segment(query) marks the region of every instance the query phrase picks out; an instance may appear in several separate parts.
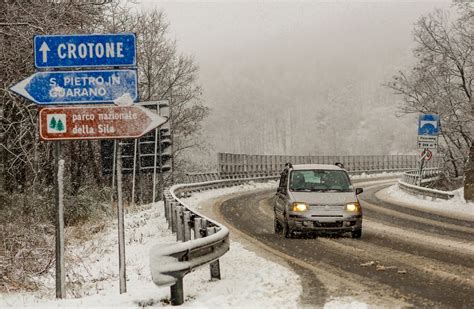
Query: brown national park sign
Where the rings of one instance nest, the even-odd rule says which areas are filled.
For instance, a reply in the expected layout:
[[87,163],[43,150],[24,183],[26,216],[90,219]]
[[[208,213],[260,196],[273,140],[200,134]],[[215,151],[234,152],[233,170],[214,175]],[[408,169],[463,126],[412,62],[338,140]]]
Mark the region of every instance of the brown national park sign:
[[137,138],[166,122],[166,118],[160,116],[150,110],[140,106],[102,106],[98,107],[84,106],[79,107],[58,107],[44,108],[40,109],[39,116],[40,138],[43,140],[71,140],[94,139],[108,139]]

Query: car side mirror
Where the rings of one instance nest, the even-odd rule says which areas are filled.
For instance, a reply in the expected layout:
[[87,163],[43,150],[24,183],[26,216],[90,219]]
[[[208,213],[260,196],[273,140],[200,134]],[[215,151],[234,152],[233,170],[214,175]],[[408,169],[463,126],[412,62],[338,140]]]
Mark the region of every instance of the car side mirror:
[[363,193],[363,188],[356,188],[355,191],[356,195],[358,195],[362,193]]

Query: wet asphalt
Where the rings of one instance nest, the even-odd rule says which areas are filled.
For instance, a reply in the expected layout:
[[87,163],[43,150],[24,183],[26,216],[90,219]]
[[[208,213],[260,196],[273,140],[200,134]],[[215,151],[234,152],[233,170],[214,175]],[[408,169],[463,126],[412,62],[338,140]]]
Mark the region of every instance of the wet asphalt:
[[[291,258],[287,260],[302,279],[303,291],[300,304],[304,307],[321,307],[334,293],[344,296],[352,293],[344,293],[344,277],[355,283],[373,299],[388,297],[400,300],[409,306],[422,307],[457,308],[474,308],[474,257],[471,251],[465,252],[441,245],[425,244],[401,237],[393,237],[390,226],[413,233],[414,237],[418,234],[472,245],[474,230],[472,222],[449,218],[384,202],[375,197],[375,193],[388,185],[377,186],[369,188],[359,197],[364,212],[364,229],[362,238],[358,240],[351,239],[349,235],[345,236],[319,235],[297,235],[291,240],[273,232],[273,211],[272,207],[274,190],[269,190],[245,194],[225,200],[219,207],[222,217],[235,228],[259,242],[278,251]],[[316,275],[314,271],[291,262],[297,260],[303,261],[315,269],[322,268],[333,273],[338,278],[342,278],[336,282],[326,282],[326,278]],[[371,221],[383,224],[388,229],[380,230],[365,227],[370,225]],[[335,293],[333,287],[329,292],[328,286],[338,286]],[[353,295],[360,294],[354,290]]]

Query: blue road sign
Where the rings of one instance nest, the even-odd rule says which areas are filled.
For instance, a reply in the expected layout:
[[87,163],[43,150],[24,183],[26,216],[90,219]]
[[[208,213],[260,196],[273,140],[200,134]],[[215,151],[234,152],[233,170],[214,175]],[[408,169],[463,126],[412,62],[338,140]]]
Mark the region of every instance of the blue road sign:
[[85,67],[95,67],[136,66],[136,39],[135,34],[86,34],[78,35],[39,35],[34,37],[34,46],[35,68]]
[[38,72],[23,80],[11,87],[11,90],[40,105],[78,104],[97,103],[110,103],[128,94],[133,102],[137,101],[138,96],[137,85],[137,75],[136,70],[101,70],[97,71],[66,71],[44,72]]
[[418,135],[438,136],[439,130],[439,116],[435,114],[424,114],[419,116],[418,123]]

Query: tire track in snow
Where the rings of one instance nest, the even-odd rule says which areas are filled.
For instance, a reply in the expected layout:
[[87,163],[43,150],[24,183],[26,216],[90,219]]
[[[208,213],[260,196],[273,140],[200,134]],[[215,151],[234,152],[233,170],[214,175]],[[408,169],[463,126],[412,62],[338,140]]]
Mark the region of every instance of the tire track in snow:
[[[465,305],[467,300],[472,302],[472,278],[468,276],[473,270],[461,266],[451,265],[445,261],[436,261],[436,256],[430,257],[416,256],[415,252],[405,252],[403,243],[412,242],[415,238],[420,244],[420,237],[398,237],[399,243],[391,243],[392,247],[384,247],[382,243],[370,243],[370,236],[366,241],[363,237],[361,242],[342,238],[341,240],[327,238],[287,240],[271,233],[272,225],[271,207],[264,201],[271,197],[272,192],[249,195],[233,199],[223,205],[222,211],[227,220],[246,233],[272,247],[317,266],[329,265],[335,268],[335,272],[350,273],[354,276],[362,276],[362,282],[376,281],[380,284],[391,285],[394,290],[392,294],[407,298],[415,305]],[[401,275],[392,271],[379,271],[373,267],[363,268],[359,265],[366,263],[372,256],[383,265],[396,264],[400,267],[406,267],[413,263],[417,267],[411,267],[412,272]],[[392,235],[396,232],[404,231],[403,227],[397,231],[392,227],[381,226],[367,219],[368,235],[379,235],[381,230],[385,229],[385,234]],[[422,242],[426,245],[426,239],[421,239]]]

